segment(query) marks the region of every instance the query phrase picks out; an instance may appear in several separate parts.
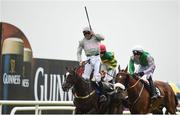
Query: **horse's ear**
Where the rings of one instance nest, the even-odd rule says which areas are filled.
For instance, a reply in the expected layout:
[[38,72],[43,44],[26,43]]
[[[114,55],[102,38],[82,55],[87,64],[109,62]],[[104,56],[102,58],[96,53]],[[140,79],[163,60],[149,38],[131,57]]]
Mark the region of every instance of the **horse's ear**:
[[120,73],[121,69],[120,64],[118,67],[118,70]]
[[125,69],[125,72],[129,71],[128,70],[128,64]]

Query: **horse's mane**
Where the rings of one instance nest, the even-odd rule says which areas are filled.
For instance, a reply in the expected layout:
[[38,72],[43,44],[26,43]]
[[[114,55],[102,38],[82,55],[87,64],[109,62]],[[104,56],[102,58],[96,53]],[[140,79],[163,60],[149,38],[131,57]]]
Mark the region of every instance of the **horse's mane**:
[[141,79],[136,75],[133,75],[129,74],[126,70],[123,69],[123,71],[122,69],[120,73],[122,73],[126,74],[130,77],[136,80],[137,80]]
[[139,80],[140,78],[136,75],[131,75],[129,76],[135,79],[135,80]]
[[84,82],[88,84],[90,83],[90,80],[85,80],[82,76],[82,75],[84,71],[84,66],[80,66],[73,68],[69,69],[69,71],[71,74],[79,79],[80,79]]
[[81,77],[83,72],[84,71],[82,66],[77,66],[79,67],[73,67],[75,68],[70,67],[66,67],[66,71],[67,71],[73,75],[79,77]]
[[84,72],[84,67],[82,66],[78,66],[80,67],[75,68],[75,73],[78,77],[82,77],[82,75]]

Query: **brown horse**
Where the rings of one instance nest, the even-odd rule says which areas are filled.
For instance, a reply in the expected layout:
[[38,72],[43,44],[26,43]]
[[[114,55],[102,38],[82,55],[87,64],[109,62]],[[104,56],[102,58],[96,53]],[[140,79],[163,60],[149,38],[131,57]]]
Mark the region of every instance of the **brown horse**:
[[152,113],[156,112],[165,107],[168,113],[174,114],[176,113],[177,99],[172,89],[169,84],[161,81],[155,81],[155,86],[159,89],[161,94],[164,97],[159,98],[155,100],[151,100],[149,91],[145,88],[145,84],[141,81],[139,77],[135,76],[131,76],[128,72],[127,74],[127,70],[128,66],[125,70],[121,70],[119,66],[119,71],[116,77],[115,81],[120,83],[124,84],[127,90],[128,95],[129,107],[131,113],[141,114]]
[[[99,96],[96,92],[94,87],[91,81],[89,80],[85,80],[82,76],[81,78],[84,68],[81,66],[76,69],[70,70],[69,69],[66,75],[66,79],[62,86],[62,88],[64,91],[68,91],[72,86],[73,88],[74,99],[73,101],[76,108],[75,111],[76,114],[80,114],[101,113],[122,113],[123,109],[123,107],[121,103],[120,99],[116,98],[113,100],[109,99],[111,98],[109,96],[107,102],[103,103],[99,103]],[[119,95],[118,97],[120,97]]]

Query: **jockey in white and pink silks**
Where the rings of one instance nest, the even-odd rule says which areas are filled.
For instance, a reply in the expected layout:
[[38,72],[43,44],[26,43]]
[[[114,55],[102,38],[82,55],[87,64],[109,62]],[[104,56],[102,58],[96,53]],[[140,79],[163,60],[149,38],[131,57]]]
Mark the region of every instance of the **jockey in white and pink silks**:
[[95,81],[99,82],[101,80],[101,76],[99,72],[100,62],[101,64],[100,54],[99,43],[103,40],[105,39],[98,34],[95,35],[88,27],[87,27],[83,29],[84,38],[80,41],[79,40],[79,44],[77,52],[77,56],[78,60],[80,63],[81,65],[82,61],[81,54],[82,54],[82,50],[84,50],[87,57],[87,61],[88,60],[90,59],[90,63],[87,63],[85,66],[84,74],[81,76],[85,79],[89,79],[90,77],[90,75],[93,69],[94,69],[94,75]]
[[[87,55],[87,60],[90,60],[90,63],[88,63],[85,65],[85,69],[83,75],[82,73],[82,77],[85,79],[88,79],[89,81],[90,77],[90,76],[94,68],[93,78],[92,81],[95,81],[99,87],[101,89],[102,89],[101,76],[99,68],[100,69],[101,58],[100,60],[100,52],[99,45],[102,40],[104,40],[104,39],[101,35],[97,34],[94,34],[92,30],[91,31],[89,27],[85,27],[83,30],[83,33],[84,37],[80,42],[79,40],[79,44],[77,52],[77,56],[79,63],[80,61],[80,66],[82,63],[82,59],[81,54],[82,56],[82,50],[86,51],[85,52],[86,57]],[[103,96],[104,99],[104,95],[100,95]]]

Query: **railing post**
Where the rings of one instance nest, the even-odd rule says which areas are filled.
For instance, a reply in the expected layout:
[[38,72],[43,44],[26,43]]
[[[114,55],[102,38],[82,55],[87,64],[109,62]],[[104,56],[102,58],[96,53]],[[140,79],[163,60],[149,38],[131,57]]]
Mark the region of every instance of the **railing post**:
[[2,104],[0,104],[0,115],[2,115]]
[[40,109],[38,115],[41,115],[42,111]]
[[38,115],[39,114],[39,110],[38,109],[39,105],[35,105],[35,115]]

